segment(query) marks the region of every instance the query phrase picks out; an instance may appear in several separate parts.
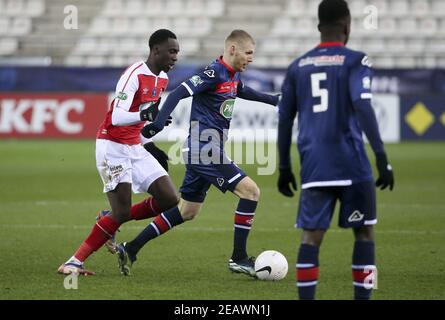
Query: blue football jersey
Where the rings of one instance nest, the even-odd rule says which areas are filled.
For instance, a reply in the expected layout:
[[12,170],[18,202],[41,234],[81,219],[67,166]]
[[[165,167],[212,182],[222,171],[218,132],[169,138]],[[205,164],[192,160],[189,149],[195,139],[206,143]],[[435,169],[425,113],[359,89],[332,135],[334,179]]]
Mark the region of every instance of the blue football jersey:
[[[192,136],[196,141],[196,133],[199,133],[201,139],[198,144],[201,146],[210,141],[215,141],[215,138],[219,138],[221,150],[223,149],[223,145],[227,138],[228,130],[230,126],[238,86],[242,84],[240,78],[240,73],[235,71],[223,61],[221,57],[214,61],[203,70],[194,75],[182,84],[189,92],[193,97],[190,119],[189,140],[189,144]],[[219,136],[217,137],[208,134],[209,130],[202,132],[207,129],[213,129],[213,132]]]
[[358,99],[372,99],[371,88],[372,70],[367,57],[364,53],[348,49],[339,42],[322,43],[297,59],[289,66],[282,89],[283,96],[279,108],[280,118],[294,119],[298,113],[298,139],[297,144],[300,155],[302,188],[307,188],[321,186],[342,186],[360,182],[373,180],[371,167],[365,151],[362,133],[353,105]]

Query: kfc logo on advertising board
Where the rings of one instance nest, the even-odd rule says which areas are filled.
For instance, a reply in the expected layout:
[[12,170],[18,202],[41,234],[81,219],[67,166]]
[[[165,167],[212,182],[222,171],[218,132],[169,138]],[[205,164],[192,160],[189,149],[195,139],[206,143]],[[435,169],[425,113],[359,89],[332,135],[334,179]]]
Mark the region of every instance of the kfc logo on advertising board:
[[108,107],[108,98],[106,94],[85,94],[79,93],[71,94],[53,94],[47,93],[43,94],[17,93],[0,93],[0,137],[22,137],[65,138],[69,137],[78,138],[94,138],[98,127],[103,120]]

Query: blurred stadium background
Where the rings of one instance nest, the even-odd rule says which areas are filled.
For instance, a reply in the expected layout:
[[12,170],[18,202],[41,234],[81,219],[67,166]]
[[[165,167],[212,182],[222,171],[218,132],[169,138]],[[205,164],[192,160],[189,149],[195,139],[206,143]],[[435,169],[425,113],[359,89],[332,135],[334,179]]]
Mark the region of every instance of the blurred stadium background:
[[[264,194],[258,211],[274,215],[258,215],[250,244],[254,255],[267,248],[281,251],[289,258],[290,270],[287,280],[273,285],[261,283],[255,285],[228,274],[225,263],[231,243],[231,221],[235,200],[212,191],[201,217],[154,243],[142,256],[134,279],[123,282],[116,270],[114,258],[102,251],[89,260],[89,267],[102,274],[99,279],[84,279],[77,295],[66,291],[55,271],[85,236],[94,220],[94,213],[107,205],[94,164],[94,138],[98,125],[102,121],[121,72],[130,64],[148,57],[148,36],[158,28],[168,28],[177,34],[181,50],[177,66],[169,73],[171,89],[222,53],[224,39],[232,29],[241,28],[251,33],[257,41],[256,58],[242,78],[251,86],[263,91],[278,92],[287,66],[296,57],[318,44],[317,0],[0,0],[0,246],[1,252],[0,299],[26,298],[241,299],[295,299],[292,269],[297,245],[293,224],[297,199],[283,199],[275,190],[276,176],[257,176],[256,164],[244,167],[257,181]],[[445,205],[443,194],[445,179],[445,0],[348,0],[354,21],[349,47],[367,52],[375,68],[373,85],[374,103],[381,131],[396,172],[396,188],[393,193],[379,192],[379,213],[383,217],[378,226],[378,261],[383,262],[376,299],[445,299],[444,247]],[[340,245],[351,240],[350,234],[333,226],[321,257],[323,265],[319,297],[327,299],[349,299],[351,290],[349,268],[351,248],[345,249]],[[269,108],[242,108],[244,101],[237,101],[233,123],[235,129],[276,129],[276,113]],[[174,127],[187,130],[187,101],[174,112]],[[177,186],[182,182],[183,165],[171,165],[171,174]],[[120,237],[131,237],[145,224],[123,226]],[[273,142],[276,137],[272,134],[261,138]],[[252,135],[238,135],[247,142]],[[182,265],[180,275],[176,276],[178,263]],[[168,131],[159,140],[180,136],[168,136]],[[27,267],[31,262],[34,272],[30,274]],[[152,277],[154,267],[158,277]],[[171,144],[162,142],[165,149]]]

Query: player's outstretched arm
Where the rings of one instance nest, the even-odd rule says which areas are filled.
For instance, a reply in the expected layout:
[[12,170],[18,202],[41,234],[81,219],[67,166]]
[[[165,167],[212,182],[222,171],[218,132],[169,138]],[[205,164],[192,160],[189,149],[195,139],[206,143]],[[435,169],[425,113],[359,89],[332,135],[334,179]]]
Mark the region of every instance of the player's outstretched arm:
[[272,95],[259,92],[253,89],[242,84],[239,88],[237,92],[237,97],[248,100],[254,101],[261,102],[272,105],[277,106],[279,101],[279,96],[281,95]]
[[141,110],[138,112],[133,112],[127,111],[122,108],[118,106],[113,109],[112,116],[112,124],[115,126],[127,126],[136,124],[145,121],[153,121],[156,117],[159,111],[158,110],[160,99],[155,103],[146,103],[147,106],[141,105],[140,108]]
[[141,131],[142,135],[147,138],[151,138],[152,137],[162,130],[168,121],[171,114],[181,99],[189,97],[191,95],[188,91],[184,86],[180,85],[175,90],[170,93],[158,115],[155,120],[155,121],[145,126]]
[[369,99],[361,99],[353,103],[356,111],[357,117],[361,127],[368,139],[376,157],[376,165],[379,175],[379,176],[376,182],[376,186],[383,190],[388,187],[391,191],[394,186],[394,177],[391,165],[389,164],[382,139],[379,132],[376,116]]

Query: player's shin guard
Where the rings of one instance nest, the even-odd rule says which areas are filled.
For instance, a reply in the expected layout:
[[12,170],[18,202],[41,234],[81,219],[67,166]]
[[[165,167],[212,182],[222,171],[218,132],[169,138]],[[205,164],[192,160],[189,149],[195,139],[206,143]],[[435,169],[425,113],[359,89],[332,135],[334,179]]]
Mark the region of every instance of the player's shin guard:
[[311,300],[315,299],[315,295],[316,287],[318,281],[319,269],[319,262],[318,258],[319,252],[319,247],[307,244],[301,244],[298,255],[296,269],[296,283],[298,290],[299,300]]
[[79,248],[73,256],[82,262],[86,260],[93,252],[97,250],[110,238],[111,238],[119,227],[119,224],[113,220],[111,216],[104,216],[99,220],[98,220],[91,231],[89,235]]
[[232,255],[231,260],[238,261],[247,257],[247,250],[246,248],[248,235],[252,225],[255,212],[258,202],[256,201],[245,199],[240,199],[236,211],[234,221],[234,246]]
[[133,240],[125,245],[127,249],[131,254],[136,255],[139,250],[149,241],[159,236],[168,231],[174,227],[184,222],[179,210],[178,207],[174,207],[155,217],[151,223]]
[[375,266],[375,247],[373,241],[356,241],[354,245],[352,261],[352,270],[354,290],[354,298],[357,300],[368,300],[371,296],[372,289],[376,287],[377,279],[377,270]]
[[148,198],[143,200],[142,202],[135,204],[131,207],[130,214],[133,220],[141,220],[146,219],[151,217],[155,217],[161,213],[162,211],[160,207],[154,198],[155,197],[150,197]]

